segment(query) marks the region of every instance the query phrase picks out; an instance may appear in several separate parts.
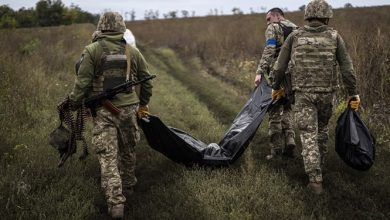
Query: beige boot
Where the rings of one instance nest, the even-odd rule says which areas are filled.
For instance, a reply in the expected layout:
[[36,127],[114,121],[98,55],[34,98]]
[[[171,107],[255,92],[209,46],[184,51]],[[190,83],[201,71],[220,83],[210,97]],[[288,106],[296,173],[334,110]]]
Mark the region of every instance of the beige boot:
[[322,194],[324,190],[323,189],[322,182],[310,182],[307,186],[310,190],[313,193],[317,195],[321,195]]
[[115,219],[123,219],[124,215],[124,204],[116,204],[118,205],[113,205],[109,210],[110,213],[112,218]]

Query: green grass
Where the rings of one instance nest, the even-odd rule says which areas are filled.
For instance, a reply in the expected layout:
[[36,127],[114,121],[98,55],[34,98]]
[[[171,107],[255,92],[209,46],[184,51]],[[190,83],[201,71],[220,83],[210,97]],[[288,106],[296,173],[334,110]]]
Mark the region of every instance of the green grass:
[[[232,166],[223,169],[189,168],[174,163],[149,147],[143,137],[137,148],[137,167],[136,172],[138,180],[134,195],[127,201],[127,218],[140,219],[388,219],[390,215],[389,164],[387,159],[390,155],[389,148],[382,144],[378,146],[376,163],[369,172],[358,172],[349,168],[338,158],[333,149],[333,129],[329,144],[330,153],[324,177],[325,194],[318,197],[308,193],[305,187],[307,179],[300,156],[292,160],[268,162],[264,159],[268,151],[266,121],[264,121],[255,138],[243,156]],[[32,36],[46,43],[27,47],[36,55],[23,55],[23,50],[15,49],[31,43],[23,29],[4,34],[0,31],[0,41],[5,42],[12,38],[17,39],[18,45],[1,45],[0,56],[0,123],[0,219],[107,219],[105,199],[100,187],[99,165],[95,155],[91,155],[82,163],[74,156],[61,168],[57,168],[58,155],[47,143],[48,133],[58,125],[55,106],[71,88],[73,81],[73,66],[67,64],[77,60],[84,44],[88,43],[93,27],[86,26],[34,29]],[[203,66],[194,58],[181,59],[174,51],[166,48],[153,49],[146,46],[140,47],[150,65],[151,72],[159,75],[154,81],[154,93],[150,102],[151,113],[158,115],[169,125],[186,131],[205,142],[218,142],[234,117],[250,94],[205,73]],[[54,55],[56,48],[63,52],[61,56]],[[330,128],[334,127],[337,113],[332,119]],[[72,45],[64,37],[76,40]],[[15,58],[19,60],[18,65],[14,65]]]

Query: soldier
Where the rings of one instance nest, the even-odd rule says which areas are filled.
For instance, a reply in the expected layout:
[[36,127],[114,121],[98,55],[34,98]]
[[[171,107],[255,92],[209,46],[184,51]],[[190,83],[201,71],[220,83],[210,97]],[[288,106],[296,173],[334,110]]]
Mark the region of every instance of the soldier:
[[[130,196],[137,181],[134,173],[136,160],[135,147],[140,138],[137,116],[141,118],[146,116],[148,111],[148,103],[152,94],[152,82],[148,81],[141,84],[138,97],[133,88],[125,93],[117,94],[111,101],[120,111],[116,116],[112,110],[102,107],[97,109],[97,115],[93,120],[93,132],[92,143],[96,151],[101,168],[101,185],[106,195],[109,213],[113,218],[123,218],[125,198]],[[139,50],[134,47],[127,45],[123,37],[126,27],[122,16],[116,12],[105,12],[101,16],[97,26],[97,33],[94,37],[93,42],[85,47],[79,66],[73,90],[70,95],[71,107],[75,109],[81,105],[83,99],[89,96],[98,94],[106,89],[136,78],[140,80],[150,75],[146,62]]]
[[[270,72],[279,54],[282,45],[287,37],[293,30],[297,29],[297,26],[290,21],[284,18],[284,12],[279,8],[274,8],[269,10],[266,16],[266,20],[268,26],[265,33],[266,43],[256,74],[255,80],[254,82],[257,87],[264,76],[267,81],[270,86],[274,78]],[[292,120],[291,107],[287,102],[285,105],[275,106],[269,113],[269,130],[271,153],[266,157],[268,160],[281,155],[292,157],[295,146],[295,139],[294,141],[295,134],[292,125]]]
[[283,96],[283,89],[279,86],[283,80],[289,62],[291,61],[292,70],[291,74],[293,91],[295,91],[295,101],[294,110],[302,144],[302,153],[305,170],[309,177],[309,182],[308,187],[314,194],[321,194],[323,191],[322,180],[322,170],[327,152],[328,128],[328,122],[332,114],[333,103],[337,86],[337,74],[336,65],[338,63],[344,84],[349,95],[348,101],[353,109],[357,110],[361,101],[356,90],[356,79],[352,63],[343,40],[336,30],[328,27],[329,19],[333,17],[332,8],[325,0],[312,0],[307,6],[305,11],[304,18],[309,24],[290,35],[282,47],[281,52],[274,67],[275,81],[273,88],[272,96],[277,99]]

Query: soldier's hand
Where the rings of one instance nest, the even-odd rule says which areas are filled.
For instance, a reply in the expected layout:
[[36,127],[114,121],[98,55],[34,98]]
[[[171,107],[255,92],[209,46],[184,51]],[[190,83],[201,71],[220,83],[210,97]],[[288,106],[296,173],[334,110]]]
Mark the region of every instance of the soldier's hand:
[[260,83],[262,78],[262,75],[260,74],[256,74],[256,75],[254,82],[256,88]]
[[357,111],[360,105],[360,99],[359,95],[355,95],[353,96],[349,96],[348,99],[348,103],[353,110]]
[[140,105],[137,112],[137,116],[139,119],[147,117],[150,113],[149,114],[149,109],[148,105]]
[[272,99],[277,100],[278,100],[286,95],[285,94],[285,93],[283,88],[282,88],[278,90],[272,90]]

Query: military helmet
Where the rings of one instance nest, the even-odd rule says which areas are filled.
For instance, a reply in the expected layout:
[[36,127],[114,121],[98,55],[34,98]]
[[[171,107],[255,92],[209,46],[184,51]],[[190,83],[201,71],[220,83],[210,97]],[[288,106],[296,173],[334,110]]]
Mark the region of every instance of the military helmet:
[[100,17],[97,27],[97,31],[111,31],[120,32],[124,33],[126,30],[126,26],[123,17],[117,12],[104,12]]
[[311,18],[332,18],[333,16],[332,7],[324,0],[313,0],[306,6],[305,10],[304,19],[307,20]]
[[61,125],[52,132],[50,133],[49,138],[49,144],[54,148],[59,151],[60,155],[67,152],[68,146],[70,139],[70,131],[67,129],[61,124]]

